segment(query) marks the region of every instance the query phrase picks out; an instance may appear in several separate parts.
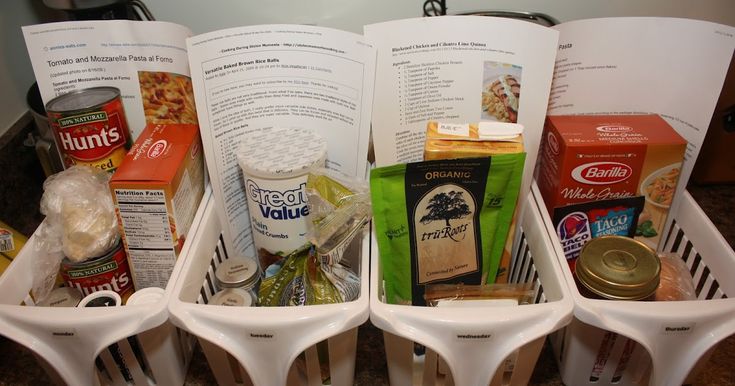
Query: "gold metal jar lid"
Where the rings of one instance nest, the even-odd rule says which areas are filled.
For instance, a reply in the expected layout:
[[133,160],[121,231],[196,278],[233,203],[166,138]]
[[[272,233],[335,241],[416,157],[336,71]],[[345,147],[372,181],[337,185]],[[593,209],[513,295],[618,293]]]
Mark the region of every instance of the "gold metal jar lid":
[[217,268],[215,272],[215,278],[218,289],[233,288],[253,289],[260,278],[260,271],[257,263],[254,258],[246,257],[232,257],[222,262]]
[[579,282],[593,293],[607,299],[626,300],[640,300],[651,296],[656,290],[659,284],[660,268],[660,261],[655,252],[643,243],[628,237],[618,236],[604,236],[590,240],[585,244],[576,263],[575,273]]

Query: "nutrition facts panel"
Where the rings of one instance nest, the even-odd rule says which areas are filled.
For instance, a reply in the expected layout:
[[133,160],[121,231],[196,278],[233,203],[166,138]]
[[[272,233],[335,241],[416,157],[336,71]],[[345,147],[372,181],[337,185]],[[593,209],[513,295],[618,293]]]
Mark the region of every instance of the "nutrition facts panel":
[[160,249],[173,250],[173,240],[170,228],[164,190],[138,190],[116,189],[115,193],[117,197],[120,214],[123,224],[127,245],[129,249],[139,248],[144,249]]

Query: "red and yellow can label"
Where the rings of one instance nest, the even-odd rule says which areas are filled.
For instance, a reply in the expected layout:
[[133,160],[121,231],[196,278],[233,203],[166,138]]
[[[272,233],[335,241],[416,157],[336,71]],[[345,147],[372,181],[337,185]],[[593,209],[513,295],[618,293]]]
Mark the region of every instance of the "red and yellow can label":
[[111,172],[119,166],[128,150],[131,140],[121,100],[117,98],[104,104],[93,111],[79,112],[50,112],[49,117],[56,139],[57,146],[67,168],[79,164],[92,166]]

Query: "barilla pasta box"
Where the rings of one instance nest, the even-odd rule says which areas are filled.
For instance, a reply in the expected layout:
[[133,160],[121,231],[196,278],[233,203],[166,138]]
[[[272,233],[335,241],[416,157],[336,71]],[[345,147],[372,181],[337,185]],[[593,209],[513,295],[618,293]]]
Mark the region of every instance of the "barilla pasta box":
[[123,162],[111,178],[110,187],[136,290],[149,287],[165,288],[203,195],[205,187],[205,175],[201,141],[198,126],[189,124],[148,124],[124,158]]
[[[548,211],[552,217],[555,209],[569,204],[643,196],[645,200],[644,207],[638,218],[635,237],[655,249],[658,244],[676,188],[687,143],[664,119],[657,115],[592,115],[588,116],[547,116],[541,143],[536,179]],[[562,244],[574,242],[575,233],[567,233],[568,240],[560,240]]]

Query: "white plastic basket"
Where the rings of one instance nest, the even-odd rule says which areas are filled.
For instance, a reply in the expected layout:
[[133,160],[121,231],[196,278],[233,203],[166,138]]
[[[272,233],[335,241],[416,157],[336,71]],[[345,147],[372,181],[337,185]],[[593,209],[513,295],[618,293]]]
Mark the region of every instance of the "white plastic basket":
[[[485,308],[442,308],[387,304],[382,301],[382,274],[376,241],[373,237],[371,272],[370,318],[372,323],[383,331],[390,383],[394,385],[434,385],[439,384],[471,386],[499,385],[503,384],[524,385],[528,383],[547,335],[570,322],[573,304],[547,236],[538,208],[529,193],[525,200],[514,242],[514,263],[510,270],[510,282],[519,283],[533,282],[536,295],[534,304]],[[414,355],[414,342],[426,346],[426,355]]]
[[[328,348],[328,363],[331,385],[352,385],[354,376],[357,336],[357,327],[368,319],[368,247],[367,236],[357,239],[353,246],[359,246],[358,253],[345,253],[359,260],[353,267],[360,269],[361,293],[357,300],[345,303],[296,307],[230,307],[205,304],[213,294],[214,272],[217,266],[228,257],[221,238],[221,227],[214,209],[212,196],[207,194],[203,220],[192,239],[191,255],[175,284],[169,307],[172,322],[198,337],[213,374],[220,385],[253,384],[258,386],[301,385],[322,385],[322,379],[316,345],[326,340]],[[305,360],[296,360],[303,351]]]
[[[735,333],[735,299],[727,299],[735,293],[735,253],[689,194],[685,191],[679,206],[670,213],[672,224],[665,233],[663,252],[674,252],[685,261],[693,277],[698,299],[690,301],[613,301],[589,299],[580,295],[570,270],[564,268],[565,281],[574,300],[574,321],[565,329],[558,332],[551,339],[564,383],[570,385],[614,384],[619,385],[680,385],[689,381],[707,358],[718,342]],[[546,227],[560,263],[566,264],[563,252],[553,230],[548,214],[543,210]],[[533,191],[539,205],[543,205],[538,189]]]
[[[168,305],[173,279],[168,285],[160,299],[151,303],[127,306],[101,308],[36,307],[30,294],[36,270],[34,264],[38,255],[36,237],[34,233],[0,279],[0,334],[29,349],[36,357],[51,379],[58,384],[79,385],[183,385],[196,341],[192,336],[176,328],[168,322]],[[172,273],[172,278],[179,274],[190,244],[187,240]],[[199,207],[194,223],[201,219],[203,208]]]

